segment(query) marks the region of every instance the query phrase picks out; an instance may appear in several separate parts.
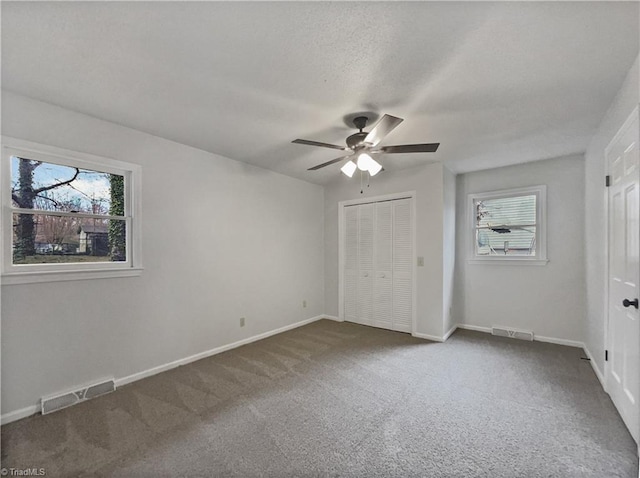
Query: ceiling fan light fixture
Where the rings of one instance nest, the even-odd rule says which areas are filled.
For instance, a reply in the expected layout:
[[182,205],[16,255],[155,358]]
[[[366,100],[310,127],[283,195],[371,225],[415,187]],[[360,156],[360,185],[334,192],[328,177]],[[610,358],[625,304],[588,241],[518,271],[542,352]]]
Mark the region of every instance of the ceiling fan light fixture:
[[357,165],[358,169],[362,171],[368,171],[371,176],[375,176],[383,167],[376,161],[367,153],[361,153],[358,158]]
[[358,158],[357,163],[357,167],[362,171],[366,171],[370,169],[373,164],[375,162],[371,156],[366,153],[361,153]]
[[357,164],[350,160],[341,168],[341,170],[344,174],[350,178],[354,176],[353,175],[356,169],[357,169]]
[[382,165],[376,161],[372,159],[372,163],[369,167],[368,171],[369,171],[370,176],[374,176],[382,170]]

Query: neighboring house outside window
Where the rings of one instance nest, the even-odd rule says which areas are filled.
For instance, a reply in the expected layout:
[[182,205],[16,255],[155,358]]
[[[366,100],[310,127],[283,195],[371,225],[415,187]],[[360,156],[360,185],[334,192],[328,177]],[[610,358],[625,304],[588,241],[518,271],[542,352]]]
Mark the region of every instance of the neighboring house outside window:
[[2,284],[138,275],[141,270],[139,195],[140,166],[115,160],[9,138],[2,137],[2,203],[3,245]]
[[110,241],[109,234],[109,227],[105,224],[85,224],[80,227],[78,252],[86,255],[102,257],[111,255],[111,246],[110,242],[113,243],[113,237]]
[[469,194],[468,199],[468,214],[471,228],[470,263],[485,263],[485,262],[520,264],[528,263],[542,265],[547,262],[546,251],[546,186],[535,186],[526,188]]

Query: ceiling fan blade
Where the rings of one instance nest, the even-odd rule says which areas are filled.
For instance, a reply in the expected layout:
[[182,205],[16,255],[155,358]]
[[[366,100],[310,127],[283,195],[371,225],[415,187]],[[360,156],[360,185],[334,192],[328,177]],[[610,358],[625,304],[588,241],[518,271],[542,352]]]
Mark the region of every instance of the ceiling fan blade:
[[399,153],[407,153],[430,152],[436,152],[438,148],[440,143],[432,143],[430,144],[421,144],[405,145],[387,146],[380,148],[380,152],[381,151],[388,154]]
[[353,155],[346,155],[348,156],[343,156],[324,163],[315,166],[308,169],[308,171],[317,170],[335,163],[348,158]]
[[401,123],[404,119],[385,114],[378,122],[374,127],[367,135],[364,140],[364,142],[369,144],[375,146],[381,142],[383,138],[387,135]]
[[320,142],[319,142],[308,140],[301,139],[297,139],[292,141],[293,142],[291,143],[308,145],[328,148],[342,150],[348,150],[348,148],[346,147]]

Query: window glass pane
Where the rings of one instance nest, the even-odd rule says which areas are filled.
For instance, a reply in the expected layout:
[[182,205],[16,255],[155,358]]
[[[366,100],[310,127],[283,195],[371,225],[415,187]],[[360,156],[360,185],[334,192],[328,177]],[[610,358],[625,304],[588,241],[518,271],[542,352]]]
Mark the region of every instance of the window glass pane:
[[485,228],[476,229],[476,255],[501,256],[512,256],[516,255],[523,256],[535,256],[535,240],[536,226],[533,227],[489,229]]
[[476,237],[475,246],[477,255],[520,255],[535,256],[536,206],[536,195],[531,195],[474,201],[476,218]]
[[47,214],[23,214],[13,213],[13,264],[20,264],[98,262],[117,262],[126,261],[126,221],[117,219],[113,220],[63,216]]
[[477,226],[496,226],[511,225],[536,224],[536,195],[523,196],[475,201]]
[[11,156],[12,203],[14,207],[47,211],[83,212],[102,215],[124,216],[124,176],[85,169],[59,165],[20,157]]

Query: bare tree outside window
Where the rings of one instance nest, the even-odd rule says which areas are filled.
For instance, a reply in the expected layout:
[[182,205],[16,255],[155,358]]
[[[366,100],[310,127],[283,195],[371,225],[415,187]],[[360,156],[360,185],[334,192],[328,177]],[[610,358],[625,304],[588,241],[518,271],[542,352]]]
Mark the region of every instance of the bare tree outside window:
[[19,212],[13,211],[13,264],[126,261],[126,223],[124,215],[124,177],[120,175],[61,165],[19,157],[12,157],[12,204]]

